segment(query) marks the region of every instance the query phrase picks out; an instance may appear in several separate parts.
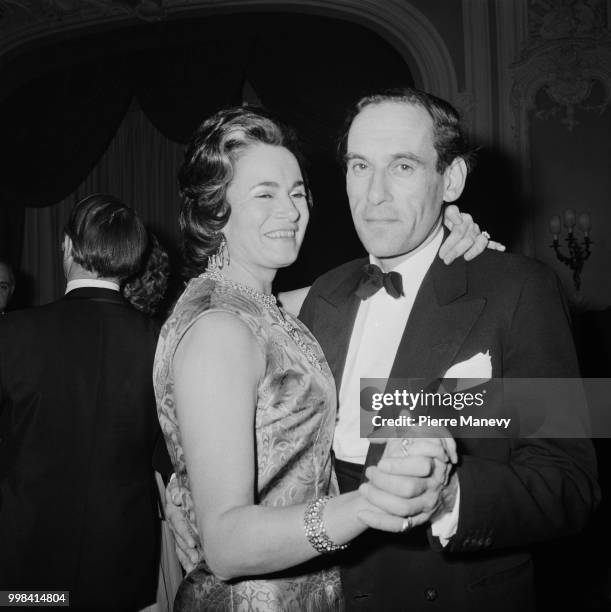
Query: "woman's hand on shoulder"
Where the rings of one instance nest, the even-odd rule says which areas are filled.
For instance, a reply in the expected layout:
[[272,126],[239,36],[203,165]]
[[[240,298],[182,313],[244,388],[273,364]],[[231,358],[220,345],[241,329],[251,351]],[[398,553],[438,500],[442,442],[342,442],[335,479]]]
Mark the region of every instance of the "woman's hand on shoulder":
[[506,247],[498,242],[491,240],[487,232],[480,230],[479,226],[468,213],[461,213],[457,205],[448,205],[444,212],[444,224],[450,232],[439,250],[439,256],[447,265],[462,255],[467,262],[478,256],[487,248],[500,251],[505,251]]

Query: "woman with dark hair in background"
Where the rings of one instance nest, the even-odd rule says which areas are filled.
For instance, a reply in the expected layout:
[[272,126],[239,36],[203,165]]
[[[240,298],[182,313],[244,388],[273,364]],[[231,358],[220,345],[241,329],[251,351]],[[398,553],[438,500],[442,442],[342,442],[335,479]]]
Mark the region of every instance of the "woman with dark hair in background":
[[[67,282],[65,295],[54,303],[12,313],[0,319],[0,521],[0,589],[6,591],[69,591],[69,604],[76,610],[139,610],[156,601],[159,523],[151,459],[159,431],[151,379],[157,331],[150,319],[131,308],[120,294],[120,284],[141,270],[148,243],[146,228],[134,210],[110,194],[94,194],[81,200],[72,208],[62,236],[63,267]],[[138,550],[138,562],[134,562],[131,553]]]
[[138,276],[128,279],[122,290],[124,296],[135,308],[152,317],[161,316],[160,309],[166,297],[170,272],[170,265],[169,256],[153,233],[149,231],[149,246],[142,271]]
[[[171,269],[169,256],[155,234],[148,230],[148,248],[145,254],[142,268],[138,275],[128,279],[122,287],[123,296],[135,308],[155,321],[158,329],[166,316],[168,300],[167,294]],[[174,545],[174,541],[169,527],[164,517],[162,517],[161,528],[161,543],[157,600],[154,608],[155,612],[166,612],[172,610],[174,597],[182,576]],[[171,471],[171,465],[163,439],[160,435],[154,447],[153,463],[161,508],[165,493],[165,485],[161,476]]]
[[[314,610],[338,609],[342,606],[339,570],[315,561],[317,556],[343,549],[380,512],[356,491],[339,496],[330,454],[336,416],[336,392],[333,378],[318,342],[297,318],[278,306],[270,288],[277,270],[296,261],[308,220],[311,197],[293,134],[261,110],[242,107],[219,112],[201,125],[188,147],[179,176],[183,204],[180,216],[184,255],[192,277],[161,332],[153,371],[159,418],[176,474],[181,503],[194,538],[199,541],[200,563],[184,580],[176,597],[176,612],[217,609]],[[435,474],[444,478],[453,450],[439,441],[424,442],[421,454],[436,458]],[[388,530],[399,531],[404,527],[403,518],[387,515]]]

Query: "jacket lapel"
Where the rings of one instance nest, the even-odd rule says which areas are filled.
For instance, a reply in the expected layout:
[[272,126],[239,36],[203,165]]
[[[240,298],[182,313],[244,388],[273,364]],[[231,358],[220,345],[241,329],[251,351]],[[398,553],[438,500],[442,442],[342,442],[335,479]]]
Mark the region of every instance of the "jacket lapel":
[[423,378],[428,382],[443,375],[450,366],[485,305],[485,298],[468,298],[466,262],[461,258],[454,261],[449,267],[437,256],[422,283],[411,312],[392,367],[390,377]]
[[361,301],[354,293],[361,277],[361,268],[368,260],[364,259],[355,263],[354,267],[337,287],[327,294],[322,294],[318,296],[320,313],[317,317],[317,325],[316,336],[322,348],[335,380],[338,391],[340,386],[351,336],[359,306]]
[[[454,261],[450,266],[446,266],[440,258],[436,257],[423,281],[415,301],[399,345],[389,378],[425,379],[421,382],[427,385],[435,379],[441,378],[450,366],[480,314],[485,304],[485,298],[468,298],[468,292],[466,263],[462,257]],[[365,465],[377,464],[384,451],[385,445],[375,444],[370,446]]]

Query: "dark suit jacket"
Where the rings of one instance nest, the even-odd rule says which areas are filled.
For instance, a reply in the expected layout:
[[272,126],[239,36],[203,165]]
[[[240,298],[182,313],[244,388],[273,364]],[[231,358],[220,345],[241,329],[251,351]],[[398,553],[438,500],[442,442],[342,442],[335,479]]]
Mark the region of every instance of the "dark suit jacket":
[[[528,547],[531,543],[582,529],[598,500],[593,451],[590,441],[573,439],[463,439],[459,441],[460,514],[457,533],[443,550],[423,527],[401,535],[367,532],[353,543],[343,559],[343,577],[348,609],[393,610],[525,610],[533,608],[532,565]],[[390,376],[430,379],[441,378],[450,366],[489,350],[494,378],[575,377],[579,375],[567,316],[557,278],[543,265],[519,256],[488,251],[469,263],[460,258],[448,267],[437,257],[422,283],[399,346]],[[339,387],[351,333],[360,301],[353,294],[366,260],[356,260],[331,271],[314,282],[299,315],[321,343]],[[355,487],[359,481],[343,480],[344,489]]]
[[83,287],[46,306],[10,314],[0,320],[0,494],[0,589],[63,589],[71,591],[71,607],[95,605],[107,610],[138,609],[155,601],[158,553],[159,524],[151,461],[153,447],[159,430],[152,385],[152,366],[156,343],[156,328],[151,321],[129,305],[116,291]]

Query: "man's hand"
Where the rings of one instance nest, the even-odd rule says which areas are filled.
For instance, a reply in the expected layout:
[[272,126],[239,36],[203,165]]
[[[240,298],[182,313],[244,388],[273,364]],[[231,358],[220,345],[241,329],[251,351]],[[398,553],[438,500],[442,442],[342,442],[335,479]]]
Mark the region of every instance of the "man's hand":
[[172,475],[165,492],[166,503],[165,508],[166,519],[174,536],[176,552],[179,560],[184,570],[188,573],[195,568],[199,560],[199,554],[197,550],[197,545],[190,526],[184,515],[184,510],[181,503],[179,487],[175,475]]
[[[450,476],[453,466],[457,461],[456,445],[454,440],[443,427],[442,436],[431,438],[409,438],[388,440],[383,458],[378,465],[367,468],[366,475],[369,481],[361,486],[359,490],[364,497],[381,511],[362,511],[358,517],[370,527],[387,531],[403,531],[406,525],[414,526],[423,524],[453,509],[459,482],[455,473]],[[409,523],[404,521],[409,516]]]
[[[452,510],[456,497],[458,486],[457,474],[453,472],[448,483],[444,484],[444,472],[435,469],[436,460],[428,459],[427,464],[415,463],[416,458],[390,458],[379,463],[385,468],[370,466],[366,472],[369,482],[362,484],[359,490],[366,500],[379,508],[381,512],[361,511],[358,517],[370,527],[386,531],[397,532],[403,531],[405,526],[404,518],[409,517],[411,527],[423,524]],[[418,475],[428,472],[429,476]]]
[[494,250],[505,251],[505,246],[497,242],[490,240],[486,232],[481,232],[478,225],[469,214],[460,212],[456,205],[448,205],[444,213],[444,224],[451,232],[442,245],[438,253],[446,265],[462,255],[468,261],[482,253],[487,247]]

